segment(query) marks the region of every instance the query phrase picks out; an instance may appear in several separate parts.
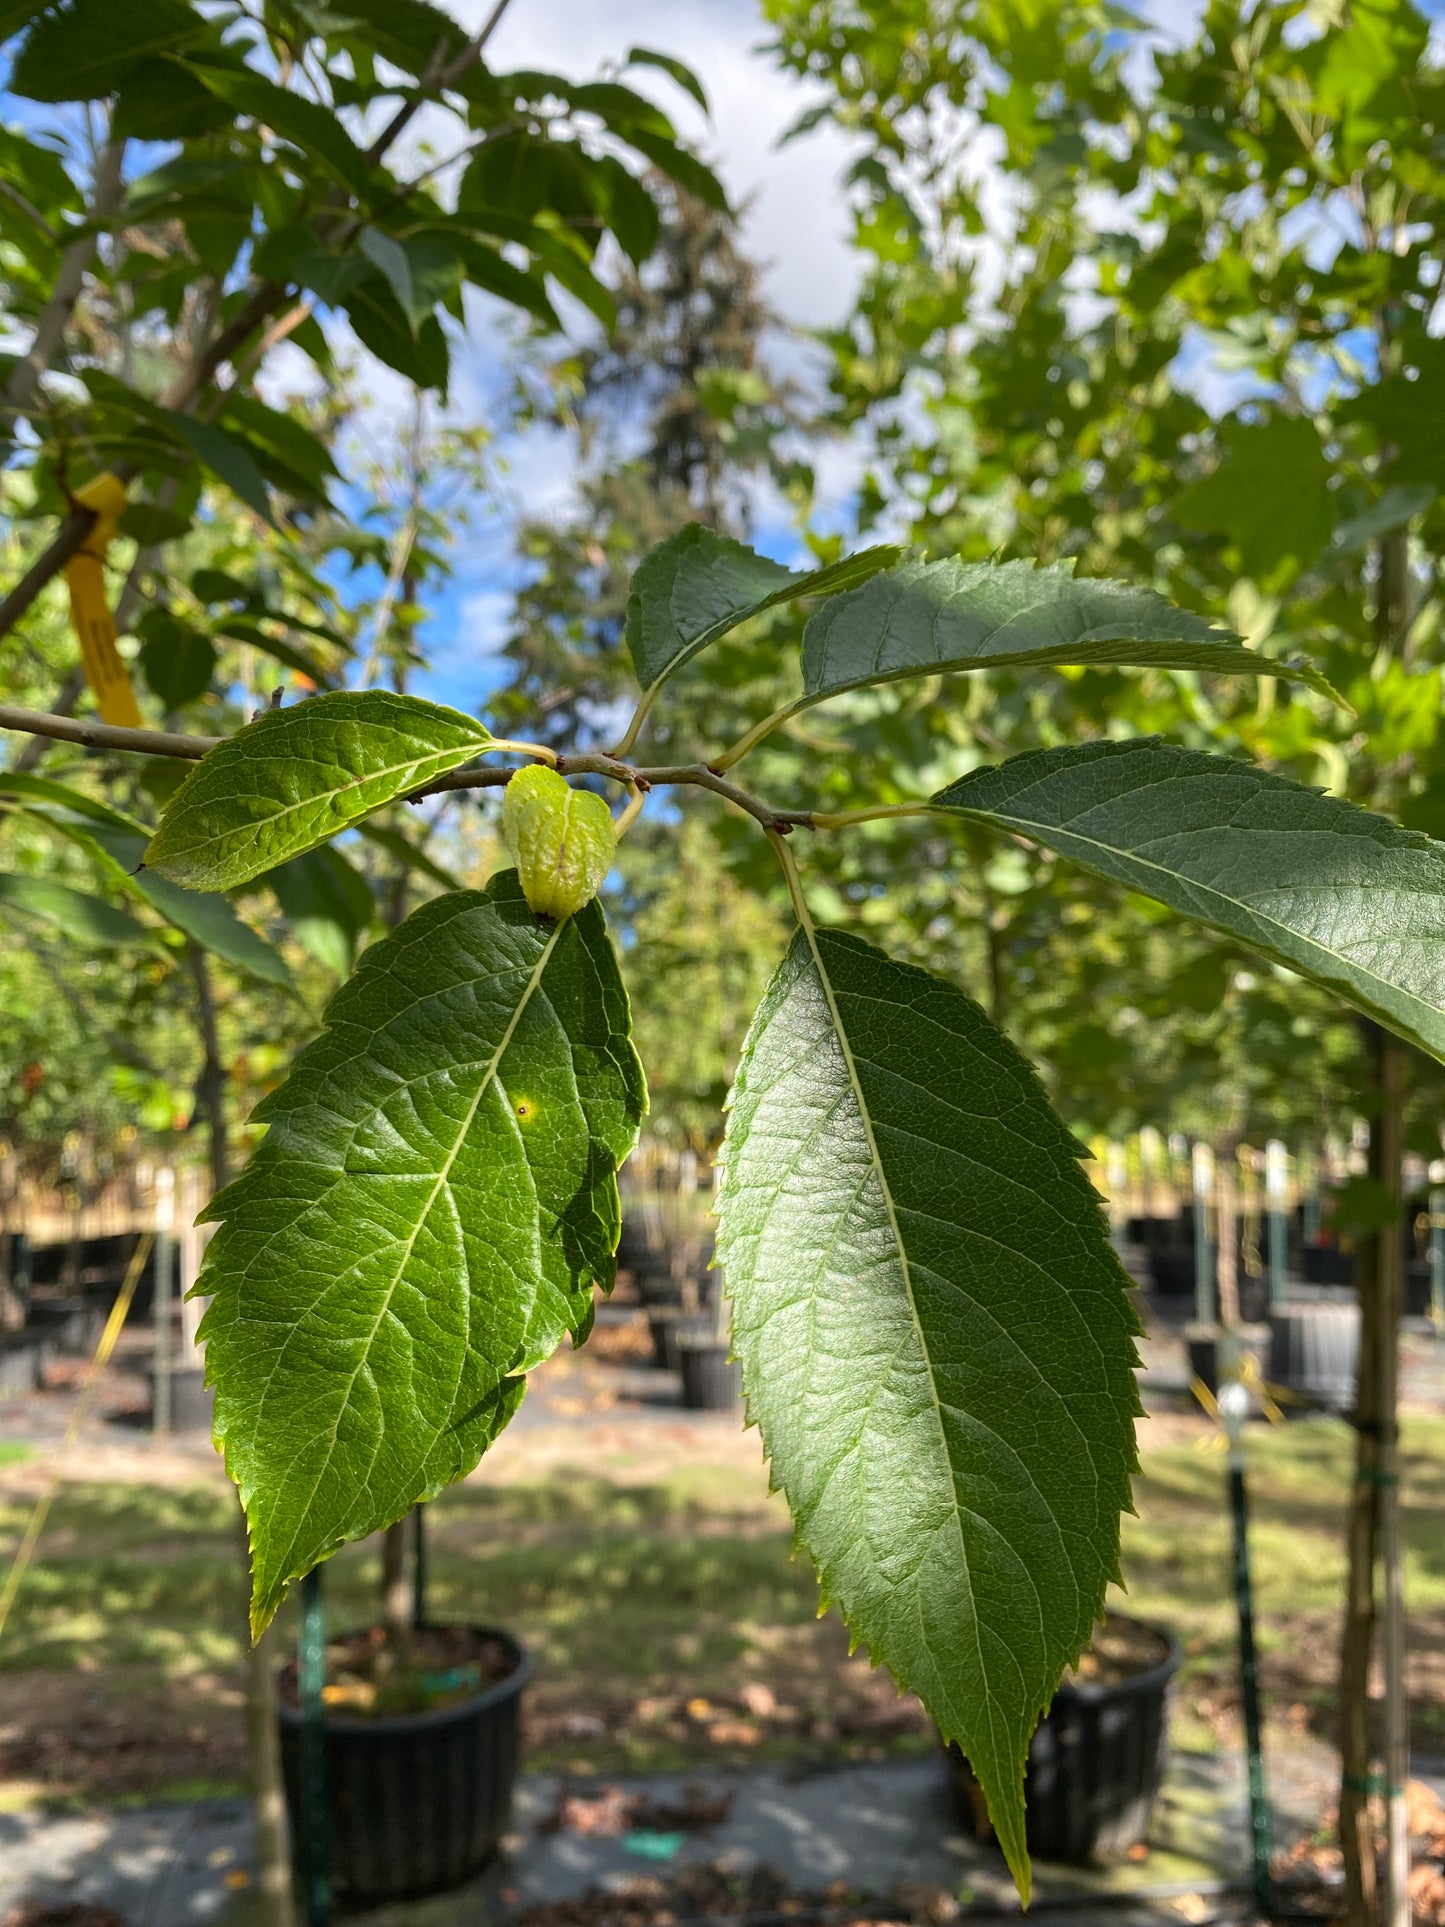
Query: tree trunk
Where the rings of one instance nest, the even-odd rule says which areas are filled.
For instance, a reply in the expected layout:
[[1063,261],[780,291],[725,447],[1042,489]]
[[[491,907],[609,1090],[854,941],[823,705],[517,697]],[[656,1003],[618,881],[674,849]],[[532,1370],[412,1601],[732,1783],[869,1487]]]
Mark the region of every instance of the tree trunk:
[[[1395,1465],[1395,1363],[1403,1279],[1403,1249],[1398,1212],[1391,1223],[1362,1242],[1357,1259],[1361,1328],[1355,1411],[1355,1467],[1347,1520],[1348,1571],[1340,1669],[1341,1833],[1348,1927],[1375,1927],[1383,1918],[1371,1773],[1375,1755],[1370,1679],[1376,1621],[1375,1571],[1381,1547],[1381,1500]],[[1404,1052],[1379,1026],[1367,1021],[1363,1027],[1373,1075],[1374,1103],[1369,1160],[1369,1175],[1399,1199],[1403,1122]],[[1391,1915],[1396,1917],[1400,1901],[1392,1895]]]
[[[267,1927],[295,1927],[288,1825],[278,1737],[274,1667],[264,1639],[251,1643],[248,1617],[243,1624],[246,1655],[246,1728],[255,1825],[261,1917]],[[196,1091],[208,1118],[212,1189],[221,1190],[230,1180],[230,1146],[225,1110],[226,1072],[220,1049],[216,1005],[208,957],[193,941],[186,950],[197,994],[197,1025],[203,1052],[203,1065]],[[250,1592],[249,1551],[242,1517],[241,1543],[244,1599]]]
[[289,1828],[281,1763],[276,1704],[276,1681],[269,1633],[253,1644],[249,1632],[249,1553],[243,1514],[241,1518],[242,1568],[247,1580],[242,1593],[243,1636],[247,1658],[246,1697],[247,1751],[252,1786],[261,1920],[265,1927],[297,1927],[291,1872]]
[[408,1569],[408,1526],[412,1515],[408,1514],[385,1529],[382,1535],[382,1616],[389,1640],[399,1649],[403,1650],[412,1630],[414,1618],[414,1591],[412,1577]]

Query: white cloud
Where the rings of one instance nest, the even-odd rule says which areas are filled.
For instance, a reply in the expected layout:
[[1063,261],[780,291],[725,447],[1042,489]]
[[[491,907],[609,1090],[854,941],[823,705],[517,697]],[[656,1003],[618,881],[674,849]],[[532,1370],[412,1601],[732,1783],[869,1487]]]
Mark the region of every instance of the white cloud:
[[498,587],[474,591],[462,597],[457,624],[457,633],[453,648],[471,662],[496,655],[507,641],[514,595],[510,589]]
[[[775,142],[817,95],[779,69],[759,48],[765,29],[754,0],[619,0],[605,7],[580,7],[577,0],[514,0],[487,51],[493,67],[536,67],[583,77],[640,43],[684,59],[702,78],[714,110],[710,124],[686,95],[656,70],[639,69],[629,78],[663,104],[684,134],[716,165],[734,202],[744,206],[743,245],[764,269],[767,295],[784,319],[806,327],[835,324],[846,313],[857,284],[857,266],[848,246],[849,218],[839,181],[852,153],[842,134],[825,127],[778,153]],[[453,0],[452,10],[470,25],[480,21],[492,0]]]

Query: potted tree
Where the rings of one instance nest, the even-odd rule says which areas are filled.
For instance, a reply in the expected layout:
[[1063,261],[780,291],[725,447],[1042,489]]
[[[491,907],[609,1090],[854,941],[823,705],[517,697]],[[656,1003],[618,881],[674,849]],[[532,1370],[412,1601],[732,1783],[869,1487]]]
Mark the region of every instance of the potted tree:
[[[1174,1635],[1128,1616],[1110,1612],[1084,1652],[1065,1676],[1030,1742],[1024,1781],[1027,1850],[1042,1859],[1070,1863],[1117,1860],[1145,1840],[1168,1760],[1169,1687],[1183,1655]],[[993,1830],[978,1780],[955,1744],[947,1750],[959,1816],[977,1838],[991,1838]]]
[[[278,1697],[281,1754],[296,1859],[303,1872],[323,1857],[334,1897],[352,1904],[378,1903],[446,1890],[478,1872],[495,1853],[508,1821],[517,1767],[521,1697],[531,1671],[530,1657],[510,1633],[489,1627],[430,1623],[425,1614],[423,1508],[383,1534],[381,1621],[324,1642],[322,1701],[324,1837],[314,1840],[316,1788],[308,1792],[298,1658],[282,1668]],[[413,1575],[409,1584],[404,1567],[406,1537],[413,1541]]]

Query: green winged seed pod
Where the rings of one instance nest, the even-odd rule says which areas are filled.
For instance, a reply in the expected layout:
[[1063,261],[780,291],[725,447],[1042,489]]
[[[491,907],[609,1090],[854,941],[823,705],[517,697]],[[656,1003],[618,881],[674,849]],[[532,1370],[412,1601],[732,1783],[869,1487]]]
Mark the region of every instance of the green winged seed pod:
[[614,821],[603,799],[591,791],[573,788],[555,770],[536,763],[514,773],[505,790],[503,831],[531,911],[559,921],[577,912],[596,896],[612,864],[617,838]]

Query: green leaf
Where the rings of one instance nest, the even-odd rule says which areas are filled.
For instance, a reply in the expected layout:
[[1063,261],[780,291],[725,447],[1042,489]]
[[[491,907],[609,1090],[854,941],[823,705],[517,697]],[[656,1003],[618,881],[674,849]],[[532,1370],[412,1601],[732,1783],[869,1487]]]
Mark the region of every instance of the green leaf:
[[1445,431],[1445,341],[1429,339],[1412,343],[1408,352],[1408,368],[1366,388],[1338,408],[1343,421],[1364,421],[1373,429],[1380,442],[1392,450],[1386,474],[1392,483],[1437,488],[1440,481],[1439,451]]
[[227,396],[225,412],[226,426],[246,442],[260,465],[270,461],[290,472],[292,490],[306,499],[325,501],[328,481],[340,478],[331,452],[319,437],[289,413],[268,407],[251,395]]
[[1242,762],[1141,739],[1034,752],[967,776],[932,798],[935,805],[1025,836],[1109,879],[1146,894],[1317,982],[1437,1057],[1445,1058],[1445,846],[1354,806]]
[[1026,1061],[961,991],[848,935],[799,930],[754,1019],[730,1100],[718,1231],[749,1407],[829,1604],[970,1759],[1022,1895],[1029,1894],[1021,1786],[1029,1737],[1061,1674],[1088,1639],[1118,1565],[1118,1522],[1134,1467],[1136,1323],[1081,1155]]
[[1323,676],[1307,663],[1263,657],[1205,618],[1180,610],[1152,591],[1106,580],[1074,578],[1070,565],[1039,568],[1026,561],[969,563],[947,559],[931,563],[911,562],[829,602],[808,621],[803,640],[804,708],[845,690],[942,671],[1094,664],[1161,667],[1218,673],[1292,677],[1339,701]]
[[1434,485],[1387,487],[1376,502],[1336,527],[1332,543],[1333,551],[1343,554],[1357,553],[1381,536],[1402,528],[1430,507],[1437,495]]
[[298,942],[318,961],[337,976],[344,979],[352,968],[357,940],[373,919],[375,908],[368,882],[334,846],[326,846],[298,856],[258,881],[272,888]]
[[694,154],[677,142],[639,127],[632,127],[625,134],[626,143],[639,152],[673,182],[705,205],[725,214],[731,212],[726,191],[715,173]]
[[91,796],[57,780],[28,772],[0,770],[0,793],[54,806],[116,829],[144,834],[143,826],[134,818]]
[[314,656],[290,643],[271,634],[257,623],[239,618],[219,618],[216,625],[217,632],[227,637],[246,642],[286,666],[294,670],[321,689],[335,682],[335,675],[319,663]]
[[614,861],[617,844],[617,827],[602,795],[570,784],[554,770],[536,762],[513,773],[505,789],[502,833],[529,905],[535,913],[559,920],[571,915],[597,895]]
[[1185,491],[1173,507],[1174,519],[1201,532],[1228,534],[1236,543],[1245,572],[1266,584],[1291,579],[1329,544],[1333,518],[1328,469],[1317,430],[1310,419],[1276,414],[1263,424],[1228,423],[1221,433],[1229,455],[1220,467]]
[[641,46],[633,46],[627,53],[624,65],[652,67],[667,74],[696,101],[706,115],[711,113],[707,95],[702,83],[693,70],[680,60],[667,54]]
[[219,890],[237,886],[322,843],[372,811],[470,760],[492,740],[486,727],[457,711],[385,691],[338,692],[315,697],[291,707],[267,711],[205,755],[172,800],[145,856],[148,867],[196,889]]
[[467,44],[467,32],[444,11],[425,0],[347,0],[335,10],[339,20],[362,26],[356,37],[372,51],[417,77],[428,71],[440,51],[441,65],[447,65]]
[[154,934],[129,914],[100,899],[45,877],[20,874],[0,874],[0,903],[55,924],[77,943],[107,946],[132,946],[152,943]]
[[435,315],[428,315],[415,331],[384,277],[374,270],[346,292],[342,303],[360,342],[383,362],[423,389],[445,390],[449,375],[450,359],[446,337]]
[[182,0],[93,0],[70,0],[67,5],[49,10],[33,24],[15,58],[6,83],[12,92],[41,102],[96,100],[112,92],[125,76],[147,61],[206,35],[207,22]]
[[141,663],[148,684],[167,710],[180,709],[209,690],[216,666],[217,653],[212,639],[161,608],[152,608],[138,626],[142,638]]
[[178,538],[188,533],[192,525],[192,516],[138,499],[128,504],[119,521],[120,532],[132,538],[143,548]]
[[236,111],[271,129],[276,134],[321,162],[329,174],[363,202],[368,198],[374,182],[364,156],[329,109],[254,72],[196,62],[190,71],[214,94]]
[[633,575],[626,617],[626,639],[639,682],[645,691],[741,623],[775,606],[812,595],[824,595],[849,588],[894,563],[901,551],[892,547],[873,547],[817,571],[799,574],[700,524],[689,524],[651,551]]
[[147,141],[165,141],[203,136],[229,126],[235,117],[229,105],[197,79],[195,70],[179,57],[168,54],[128,73],[120,84],[119,96],[112,120],[112,131],[115,136]]
[[173,926],[209,952],[259,980],[294,993],[296,984],[282,956],[240,917],[225,898],[191,890],[142,867],[146,848],[144,833],[126,832],[97,824],[85,833],[89,845],[109,859],[115,875]]
[[252,508],[270,525],[275,526],[269,493],[265,480],[249,449],[213,424],[179,412],[166,410],[178,431],[191,446],[197,456],[240,500]]
[[257,1109],[269,1132],[246,1172],[208,1207],[218,1226],[196,1291],[215,1295],[202,1327],[215,1397],[215,1430],[250,1521],[256,1632],[268,1623],[290,1582],[345,1542],[378,1530],[470,1470],[518,1405],[527,1373],[591,1319],[593,1281],[610,1288],[620,1221],[615,1171],[633,1146],[646,1100],[641,1070],[630,1042],[628,1002],[598,905],[547,929],[528,910],[514,874],[506,871],[484,893],[460,892],[423,905],[397,932],[371,947],[328,1007],[325,1032],[299,1055],[285,1084]]
[[385,278],[415,338],[438,305],[454,292],[460,282],[461,266],[456,252],[437,239],[400,240],[370,225],[362,229],[358,243],[362,253]]
[[[146,844],[145,829],[119,813],[109,811],[59,784],[45,786],[62,794],[48,798],[38,786],[47,779],[8,774],[0,782],[0,790],[30,798],[27,806],[33,819],[44,824],[83,850],[121,888],[151,905],[166,922],[220,958],[251,975],[294,994],[295,984],[287,965],[277,951],[243,921],[223,897],[196,893],[142,868]],[[65,813],[56,815],[36,803],[63,802]]]

